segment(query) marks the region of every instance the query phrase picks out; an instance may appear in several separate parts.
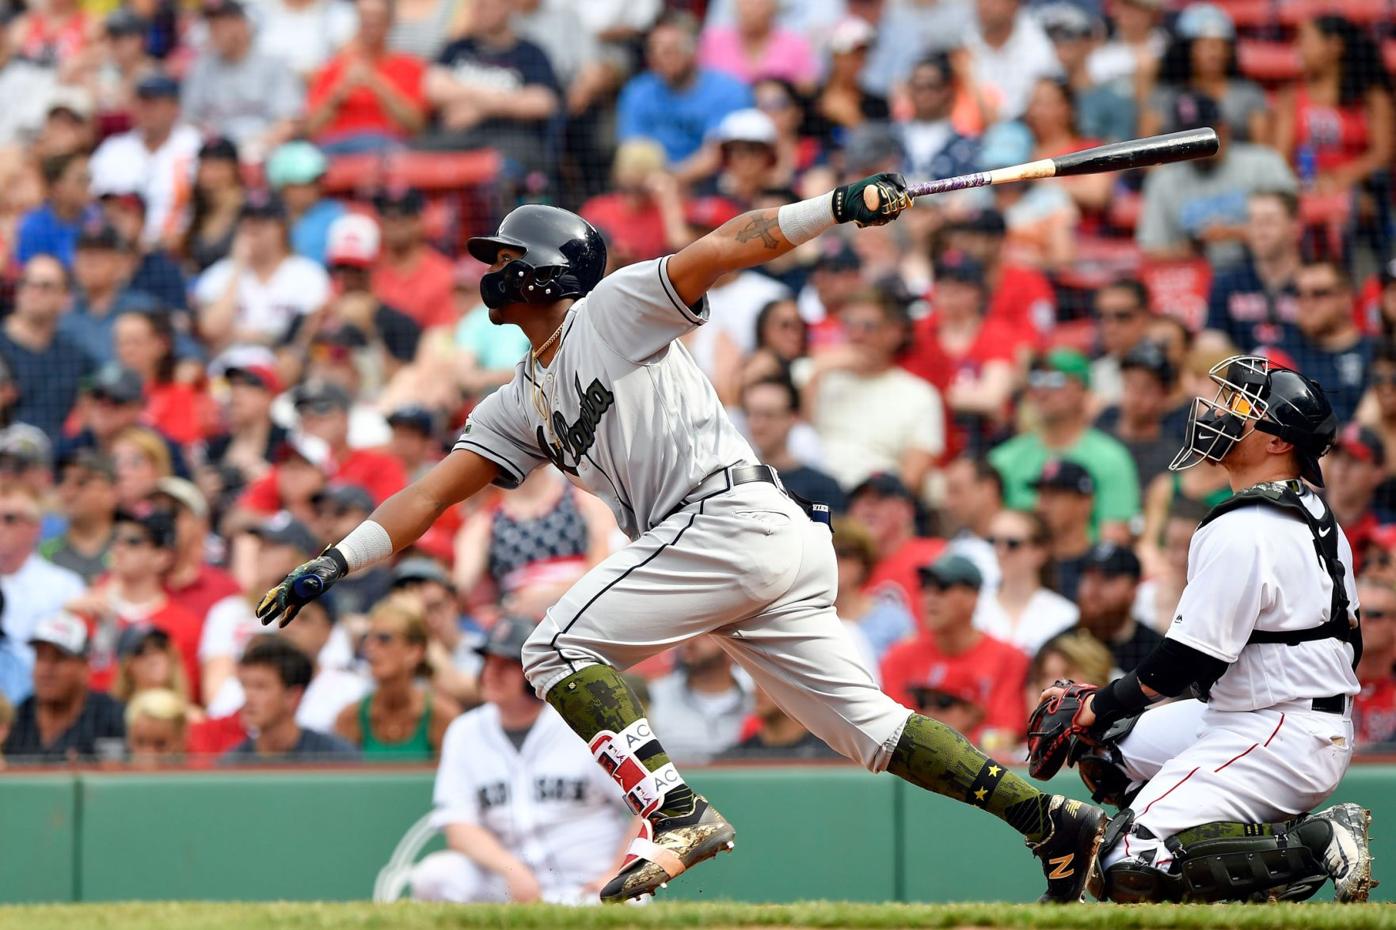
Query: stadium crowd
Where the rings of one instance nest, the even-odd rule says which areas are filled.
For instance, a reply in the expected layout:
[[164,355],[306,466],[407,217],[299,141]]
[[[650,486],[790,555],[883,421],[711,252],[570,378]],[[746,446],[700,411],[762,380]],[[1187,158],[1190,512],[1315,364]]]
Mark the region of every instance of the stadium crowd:
[[[1328,498],[1356,553],[1366,643],[1355,715],[1363,751],[1396,746],[1396,260],[1392,254],[1393,28],[1385,7],[1352,0],[1178,3],[1167,0],[694,0],[206,0],[37,0],[8,4],[0,67],[0,700],[3,764],[201,765],[433,760],[453,720],[483,703],[527,729],[539,715],[488,634],[498,624],[536,621],[571,582],[623,543],[609,512],[550,468],[445,517],[395,562],[344,581],[283,630],[263,630],[252,611],[263,592],[447,453],[473,404],[507,380],[529,346],[517,328],[490,325],[463,242],[521,201],[576,208],[604,233],[613,267],[671,252],[747,208],[787,202],[880,170],[926,179],[997,167],[1156,131],[1215,125],[1223,146],[1217,158],[1131,173],[1048,180],[924,199],[892,226],[825,235],[775,263],[722,280],[711,292],[712,321],[683,340],[760,454],[795,492],[830,503],[848,643],[891,696],[961,730],[1002,761],[1021,761],[1029,702],[1056,677],[1100,682],[1135,665],[1161,639],[1186,578],[1189,539],[1206,510],[1231,492],[1217,467],[1168,472],[1193,395],[1209,393],[1207,371],[1235,352],[1258,353],[1320,379],[1345,425],[1325,465]],[[714,640],[702,637],[633,670],[674,761],[823,758],[833,754],[751,685]]]

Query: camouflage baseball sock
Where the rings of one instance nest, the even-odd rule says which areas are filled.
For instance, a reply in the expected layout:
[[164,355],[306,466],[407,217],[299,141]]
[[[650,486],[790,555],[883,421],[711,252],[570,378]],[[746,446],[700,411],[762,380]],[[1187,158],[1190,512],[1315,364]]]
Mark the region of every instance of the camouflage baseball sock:
[[[548,691],[547,700],[577,734],[590,745],[598,734],[608,730],[611,734],[621,734],[636,723],[645,721],[645,715],[638,696],[613,667],[598,664],[588,666],[561,680]],[[677,784],[669,787],[659,808],[650,817],[681,817],[694,812],[694,792],[680,779]],[[672,762],[645,722],[646,740],[635,749],[633,754],[649,772],[657,772]],[[612,773],[614,778],[625,788],[618,775]]]
[[1046,815],[1048,797],[1019,777],[987,757],[958,732],[930,718],[914,714],[909,717],[893,753],[888,771],[919,787],[986,810],[1007,823],[1030,841],[1040,840],[1049,830]]

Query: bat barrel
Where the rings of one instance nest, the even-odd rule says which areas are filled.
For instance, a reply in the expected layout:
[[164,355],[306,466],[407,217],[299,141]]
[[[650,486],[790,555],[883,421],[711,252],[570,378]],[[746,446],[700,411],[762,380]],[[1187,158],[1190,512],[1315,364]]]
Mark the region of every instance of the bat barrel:
[[1183,131],[1108,144],[1065,155],[1052,159],[1055,166],[1054,176],[1067,176],[1117,171],[1170,163],[1215,155],[1220,147],[1215,130],[1208,126]]

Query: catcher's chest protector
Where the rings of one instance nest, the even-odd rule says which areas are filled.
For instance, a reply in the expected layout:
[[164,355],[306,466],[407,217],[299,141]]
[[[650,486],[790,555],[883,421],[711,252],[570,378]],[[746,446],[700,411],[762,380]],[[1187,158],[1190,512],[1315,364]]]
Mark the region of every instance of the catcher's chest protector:
[[1316,517],[1309,510],[1300,494],[1304,486],[1297,480],[1261,484],[1244,490],[1212,508],[1199,525],[1198,530],[1226,513],[1254,503],[1275,507],[1302,521],[1312,533],[1317,558],[1332,581],[1332,599],[1328,621],[1318,626],[1298,631],[1275,631],[1253,630],[1246,644],[1271,643],[1289,645],[1332,638],[1351,643],[1354,650],[1354,668],[1362,653],[1361,627],[1349,624],[1349,599],[1346,591],[1344,566],[1339,556],[1338,534],[1342,532],[1326,503],[1321,501],[1322,513]]

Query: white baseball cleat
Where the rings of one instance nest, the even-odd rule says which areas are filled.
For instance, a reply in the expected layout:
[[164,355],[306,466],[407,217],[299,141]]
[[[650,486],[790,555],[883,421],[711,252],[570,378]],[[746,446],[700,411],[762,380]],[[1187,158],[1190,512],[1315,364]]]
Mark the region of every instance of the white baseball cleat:
[[1372,813],[1356,804],[1345,802],[1315,814],[1314,818],[1330,823],[1332,836],[1323,856],[1323,864],[1335,885],[1335,900],[1344,903],[1359,903],[1367,901],[1374,883],[1371,876],[1373,858],[1371,853],[1369,831]]

